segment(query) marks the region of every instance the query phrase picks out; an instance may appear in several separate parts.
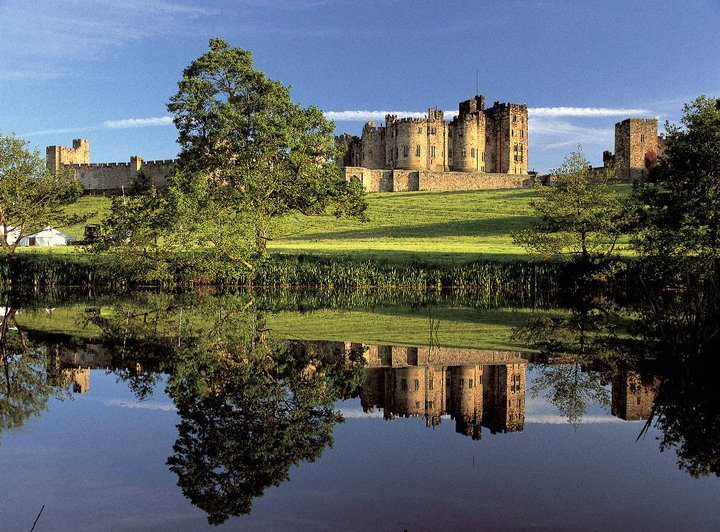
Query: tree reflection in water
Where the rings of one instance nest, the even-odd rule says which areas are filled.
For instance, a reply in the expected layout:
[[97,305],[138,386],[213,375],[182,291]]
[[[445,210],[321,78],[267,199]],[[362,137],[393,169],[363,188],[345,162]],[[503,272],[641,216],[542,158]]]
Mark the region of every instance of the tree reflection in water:
[[[660,429],[659,443],[661,451],[675,449],[679,466],[695,477],[720,473],[720,389],[717,385],[720,347],[720,264],[689,259],[670,263],[640,263],[615,272],[606,265],[575,273],[564,289],[563,309],[532,320],[516,331],[516,337],[540,352],[539,359],[551,363],[540,365],[531,392],[535,395],[544,394],[574,425],[580,421],[590,402],[607,403],[606,383],[613,382],[613,401],[624,399],[625,404],[613,404],[613,413],[625,419],[647,419],[639,437],[644,437],[650,427]],[[635,409],[626,403],[628,394],[638,401]],[[652,407],[646,409],[643,403],[649,394],[653,396]]]
[[[267,487],[276,486],[288,479],[289,470],[293,465],[316,460],[332,442],[333,426],[344,419],[334,408],[336,400],[349,398],[363,381],[363,360],[361,352],[334,352],[305,344],[277,339],[265,328],[262,313],[252,309],[252,301],[230,300],[231,304],[218,304],[217,300],[197,306],[158,306],[150,312],[116,312],[112,318],[100,318],[107,340],[127,351],[142,345],[145,358],[160,360],[160,369],[169,374],[167,391],[174,401],[181,420],[178,426],[178,437],[167,463],[178,478],[178,485],[189,500],[207,513],[209,524],[221,524],[230,517],[250,513],[253,499],[262,495]],[[151,350],[148,339],[156,340],[158,350]],[[138,375],[127,375],[130,380],[137,382]]]
[[48,402],[51,398],[64,399],[67,395],[71,380],[69,374],[64,374],[54,367],[52,357],[46,348],[34,345],[18,325],[16,318],[17,309],[7,305],[0,304],[0,309],[3,313],[0,323],[0,362],[2,366],[0,373],[0,432],[21,426],[31,418],[38,416],[47,409]]

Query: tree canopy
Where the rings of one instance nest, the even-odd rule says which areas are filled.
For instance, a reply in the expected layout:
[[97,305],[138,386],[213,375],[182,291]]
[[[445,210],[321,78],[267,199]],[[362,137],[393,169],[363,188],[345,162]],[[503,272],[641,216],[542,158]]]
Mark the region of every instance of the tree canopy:
[[366,207],[360,185],[355,182],[345,182],[335,162],[341,156],[334,138],[334,124],[326,120],[322,112],[315,106],[305,108],[291,100],[289,88],[253,67],[252,52],[231,46],[221,39],[211,39],[209,51],[193,62],[185,70],[176,95],[172,97],[168,107],[179,133],[178,141],[181,147],[178,166],[188,179],[208,182],[207,193],[220,211],[227,209],[244,212],[254,226],[260,250],[264,249],[270,222],[275,218],[291,212],[310,214],[324,213],[332,204],[336,215],[346,214],[362,216]]
[[637,248],[645,255],[664,256],[702,256],[715,259],[720,258],[720,100],[701,96],[684,106],[684,115],[679,125],[667,125],[668,134],[664,153],[650,173],[648,182],[637,185],[634,196],[638,200],[641,228],[636,239]]
[[75,202],[82,192],[81,184],[64,172],[52,173],[47,170],[43,159],[38,152],[28,149],[27,142],[11,135],[5,136],[0,133],[0,246],[7,255],[14,258],[16,248],[23,236],[36,232],[49,225],[59,226],[73,224],[81,220],[76,216],[69,216],[64,213],[62,207]]
[[593,169],[579,146],[576,151],[566,157],[561,167],[551,172],[549,184],[536,183],[537,197],[530,203],[538,220],[533,227],[514,234],[515,241],[533,252],[546,257],[550,257],[563,253],[578,255],[585,261],[596,255],[607,256],[613,252],[618,238],[627,222],[626,210],[622,198],[612,186],[616,181],[616,171],[613,167],[600,170]]

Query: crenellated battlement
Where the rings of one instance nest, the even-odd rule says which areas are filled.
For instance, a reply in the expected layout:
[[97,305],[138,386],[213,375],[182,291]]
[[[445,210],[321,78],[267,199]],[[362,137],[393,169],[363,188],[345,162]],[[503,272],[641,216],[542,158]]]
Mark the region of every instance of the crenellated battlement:
[[484,96],[478,95],[459,103],[458,112],[449,122],[445,120],[443,111],[431,107],[423,118],[411,117],[398,118],[397,114],[386,114],[384,126],[377,126],[375,122],[367,122],[363,128],[362,137],[353,139],[345,137],[337,140],[346,146],[346,156],[340,164],[344,166],[364,167],[370,169],[385,169],[426,170],[434,172],[452,171],[528,175],[527,150],[528,117],[526,104],[495,102],[492,108],[486,109]]
[[135,178],[142,172],[157,186],[164,186],[172,172],[177,159],[143,161],[141,156],[132,156],[128,162],[91,163],[89,153],[89,141],[82,139],[73,139],[72,147],[56,146],[49,146],[46,150],[46,164],[49,171],[56,172],[63,170],[70,171],[76,179],[81,182],[85,190],[92,191],[114,191],[130,185]]

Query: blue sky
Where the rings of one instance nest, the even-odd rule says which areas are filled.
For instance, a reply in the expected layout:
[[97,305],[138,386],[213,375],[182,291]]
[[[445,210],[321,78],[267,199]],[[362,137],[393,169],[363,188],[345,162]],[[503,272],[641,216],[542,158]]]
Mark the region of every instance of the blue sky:
[[486,1],[416,0],[211,0],[203,2],[184,0],[0,0],[0,132],[22,135],[41,150],[49,144],[69,145],[74,137],[90,139],[92,161],[126,161],[134,153],[152,160],[176,156],[175,131],[164,108],[185,66],[206,50],[209,38],[216,36],[253,51],[257,68],[293,87],[293,99],[335,113],[337,130],[358,133],[364,120],[378,115],[377,111],[422,112],[432,105],[451,111],[475,92],[477,69],[480,91],[491,104],[495,100],[527,103],[531,110],[529,167],[543,171],[556,166],[580,142],[591,162],[600,163],[602,150],[613,148],[613,123],[631,115],[678,120],[683,103],[702,93],[720,94],[720,2],[716,0],[661,1],[511,0]]

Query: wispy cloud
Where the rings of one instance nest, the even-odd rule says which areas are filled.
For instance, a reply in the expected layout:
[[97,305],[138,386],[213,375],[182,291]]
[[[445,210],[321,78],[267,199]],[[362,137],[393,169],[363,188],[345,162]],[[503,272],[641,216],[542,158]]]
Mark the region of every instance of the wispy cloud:
[[[346,111],[328,111],[324,113],[325,117],[329,120],[348,122],[355,122],[378,121],[384,120],[386,115],[390,114],[395,115],[401,118],[422,118],[427,114],[423,112],[403,111],[362,110],[348,110]],[[454,111],[445,111],[446,115],[454,116],[457,113]]]
[[203,30],[200,20],[220,14],[218,10],[180,0],[61,0],[50,2],[35,0],[0,0],[0,45],[3,51],[3,68],[16,72],[14,79],[37,79],[40,72],[46,77],[69,75],[74,71],[73,66],[92,59],[105,58],[108,50],[140,39],[162,35],[192,34]]
[[149,127],[158,126],[173,125],[173,118],[169,116],[162,116],[164,117],[134,118],[108,121],[104,121],[101,127],[111,129],[122,129],[142,127]]
[[[528,109],[529,117],[606,117],[629,116],[644,116],[652,114],[649,110],[637,108],[615,108],[593,107],[537,107]],[[427,113],[414,111],[392,111],[370,110],[346,110],[342,111],[328,111],[324,114],[329,120],[355,122],[384,120],[386,114],[393,114],[402,117],[423,118]],[[447,118],[451,118],[457,115],[457,110],[447,110],[443,112]]]
[[152,410],[156,410],[170,412],[175,412],[177,409],[174,404],[155,401],[129,401],[123,400],[110,399],[101,401],[107,406],[136,409]]
[[529,115],[535,117],[606,117],[629,116],[648,115],[652,114],[650,110],[638,108],[620,108],[586,107],[538,107],[528,109]]
[[79,127],[49,129],[33,131],[18,135],[21,137],[27,137],[44,136],[86,132],[86,131],[130,129],[134,128],[153,127],[173,125],[173,119],[169,116],[161,117],[137,118],[130,118],[104,121],[100,124]]

